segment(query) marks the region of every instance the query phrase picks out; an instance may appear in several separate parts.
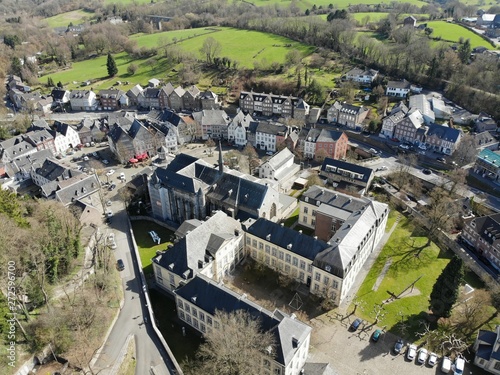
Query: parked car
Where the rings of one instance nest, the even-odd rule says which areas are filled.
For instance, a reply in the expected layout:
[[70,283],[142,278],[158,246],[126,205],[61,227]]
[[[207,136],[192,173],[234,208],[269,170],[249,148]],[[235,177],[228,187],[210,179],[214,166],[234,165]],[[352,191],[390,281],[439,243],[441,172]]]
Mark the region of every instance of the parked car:
[[124,267],[124,263],[122,259],[118,259],[117,262],[117,269],[120,271],[124,270],[125,266]]
[[406,354],[408,360],[413,361],[416,355],[417,347],[417,346],[413,344],[409,344],[408,347]]
[[378,151],[373,148],[371,148],[370,147],[369,152],[373,154],[378,154]]
[[112,184],[108,187],[108,191],[111,191],[115,189],[116,187],[116,186],[114,183]]
[[427,146],[425,144],[421,144],[417,147],[420,147],[418,148],[425,151],[426,149],[427,151]]
[[350,331],[356,331],[359,327],[361,325],[362,321],[360,318],[358,318],[354,320],[350,326]]
[[109,161],[105,159],[103,159],[102,162],[104,165],[108,165],[109,163]]
[[114,169],[110,169],[107,173],[106,171],[106,175],[109,176],[113,175],[115,172],[115,170]]
[[122,174],[121,172],[118,178],[123,181],[125,180],[125,175],[122,171]]
[[428,360],[428,364],[430,367],[434,367],[437,362],[437,360],[438,358],[436,353],[432,352],[429,355]]
[[378,330],[375,330],[372,336],[372,340],[377,343],[382,335],[382,331],[380,329],[376,329]]
[[463,358],[459,357],[455,360],[454,369],[454,375],[462,375],[463,373],[465,362],[465,361]]
[[423,348],[421,348],[418,353],[417,362],[420,364],[425,364],[426,361],[428,356],[428,352],[427,349]]
[[399,355],[404,345],[404,343],[402,339],[398,339],[394,345],[393,350],[394,353]]
[[399,147],[402,149],[407,150],[411,149],[409,148],[411,147],[406,144],[400,144]]
[[423,169],[422,172],[422,173],[426,175],[430,175],[432,173],[431,170],[427,169]]
[[442,372],[446,374],[447,374],[450,372],[452,363],[448,356],[444,356],[442,360],[441,369]]
[[115,235],[112,231],[108,236],[108,241],[113,241],[114,243],[115,239]]
[[442,163],[446,164],[446,159],[443,157],[437,157],[436,160]]
[[400,142],[398,138],[394,137],[389,139],[392,141],[395,142]]
[[388,170],[388,167],[384,165],[380,166],[382,167],[377,168],[378,171],[383,171]]
[[110,201],[109,199],[106,203],[106,207],[107,205],[108,207],[112,205],[111,199]]
[[89,161],[89,160],[88,156],[83,156],[83,160],[85,161]]
[[110,218],[111,217],[113,216],[113,212],[111,210],[107,210],[106,213],[106,217]]
[[114,242],[111,242],[109,246],[110,246],[110,248],[114,250],[115,248],[116,250],[117,246],[116,242],[112,241]]

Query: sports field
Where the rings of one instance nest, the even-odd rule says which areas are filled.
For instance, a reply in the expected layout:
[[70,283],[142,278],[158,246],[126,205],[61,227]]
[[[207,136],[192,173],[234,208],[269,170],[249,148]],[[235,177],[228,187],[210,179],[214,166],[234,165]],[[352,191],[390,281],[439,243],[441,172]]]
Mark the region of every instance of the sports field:
[[431,21],[427,23],[428,27],[433,29],[433,33],[430,36],[434,38],[439,37],[444,41],[455,43],[459,41],[461,37],[465,40],[470,39],[471,44],[472,48],[480,46],[484,46],[490,48],[492,47],[489,43],[473,32],[462,26],[444,21]]
[[81,24],[90,19],[94,17],[94,12],[87,12],[80,9],[73,11],[59,14],[55,16],[51,17],[45,19],[49,26],[53,28],[60,27],[65,27],[69,25],[69,23],[73,23],[75,25]]

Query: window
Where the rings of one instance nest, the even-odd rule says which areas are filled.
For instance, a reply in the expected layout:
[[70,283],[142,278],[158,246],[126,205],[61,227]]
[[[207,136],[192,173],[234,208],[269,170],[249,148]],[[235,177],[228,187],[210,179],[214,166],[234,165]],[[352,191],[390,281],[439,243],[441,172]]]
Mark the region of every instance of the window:
[[206,327],[203,323],[200,325],[201,331],[205,333],[206,331]]
[[271,363],[270,362],[268,359],[264,359],[263,362],[264,367],[266,368],[270,368]]
[[285,262],[287,263],[291,263],[291,256],[290,254],[286,254],[285,257]]
[[277,250],[274,246],[272,249],[272,256],[276,257],[277,255]]
[[308,207],[304,207],[303,213],[304,212],[306,215],[308,212]]
[[284,259],[284,252],[283,251],[279,251],[279,259],[282,260]]
[[184,312],[180,312],[179,315],[182,320],[185,320],[185,316]]
[[305,281],[304,280],[305,275],[304,272],[300,272],[299,274],[299,278],[301,281]]
[[252,251],[252,257],[255,258],[257,257],[257,252],[254,248]]
[[300,264],[300,269],[305,270],[305,261],[302,261],[301,259]]
[[257,248],[257,242],[254,238],[252,241],[252,246],[255,248]]
[[197,310],[194,308],[193,307],[192,312],[193,317],[197,317],[196,318],[198,317]]
[[198,329],[199,327],[199,325],[198,320],[194,319],[193,318],[193,323],[194,327]]
[[251,244],[251,240],[250,237],[247,237],[246,240],[246,244],[249,245]]
[[308,264],[307,271],[310,273],[312,273],[312,264]]
[[190,315],[186,315],[186,321],[191,324],[192,320]]
[[315,279],[316,281],[320,281],[321,279],[321,277],[320,273],[315,273]]
[[183,302],[180,300],[179,299],[177,304],[180,309],[183,309]]
[[264,244],[261,242],[259,242],[259,248],[261,251],[264,247]]
[[205,321],[205,317],[204,313],[200,311],[199,314],[199,320],[201,321]]
[[316,216],[316,210],[313,210],[312,212],[312,216]]
[[312,219],[311,221],[311,225],[313,225],[314,227],[315,223],[315,219]]
[[330,284],[329,283],[329,277],[325,276],[324,275],[323,283],[326,285]]
[[189,313],[190,313],[190,306],[186,304],[185,307],[186,312]]
[[338,281],[334,280],[333,283],[333,287],[334,289],[338,289],[339,283],[338,285]]
[[221,324],[217,321],[214,322],[214,327],[215,329],[219,329],[220,325]]
[[269,245],[265,245],[265,252],[268,254],[270,254],[270,246]]
[[290,266],[289,265],[285,265],[285,272],[288,273],[290,272]]
[[314,284],[314,291],[317,291],[315,292],[319,291],[319,285],[318,284]]
[[207,316],[207,324],[211,326],[212,324],[212,318],[209,316]]
[[279,368],[274,368],[274,374],[277,375],[281,375],[281,369]]
[[500,370],[500,362],[496,362],[494,368],[496,370]]

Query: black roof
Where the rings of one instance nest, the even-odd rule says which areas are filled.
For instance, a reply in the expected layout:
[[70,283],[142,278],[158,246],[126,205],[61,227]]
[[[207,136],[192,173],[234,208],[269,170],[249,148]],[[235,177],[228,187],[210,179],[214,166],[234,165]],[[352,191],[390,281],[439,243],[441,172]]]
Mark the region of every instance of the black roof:
[[296,231],[287,227],[281,225],[262,218],[259,218],[256,222],[251,225],[246,231],[250,234],[266,240],[282,248],[289,248],[291,244],[290,251],[307,259],[314,260],[317,255],[330,246],[327,243]]
[[330,158],[325,158],[321,167],[321,172],[337,174],[342,175],[342,173],[335,172],[326,170],[327,166],[331,166],[345,170],[351,171],[358,174],[362,175],[364,177],[359,181],[367,182],[372,174],[373,174],[373,170],[370,168],[364,167],[356,164],[345,162],[344,161]]
[[182,118],[176,113],[170,110],[165,109],[164,111],[153,110],[148,113],[147,117],[153,120],[161,122],[168,122],[176,127],[181,123],[183,122]]

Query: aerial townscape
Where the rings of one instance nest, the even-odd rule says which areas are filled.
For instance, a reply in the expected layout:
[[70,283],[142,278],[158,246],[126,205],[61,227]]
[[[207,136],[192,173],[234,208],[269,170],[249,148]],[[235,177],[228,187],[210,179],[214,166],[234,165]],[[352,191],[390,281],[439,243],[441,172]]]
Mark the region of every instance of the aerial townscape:
[[0,165],[0,375],[149,375],[364,375],[409,374],[500,375],[500,3],[474,0],[327,1],[285,0],[95,0],[1,0],[0,5]]

